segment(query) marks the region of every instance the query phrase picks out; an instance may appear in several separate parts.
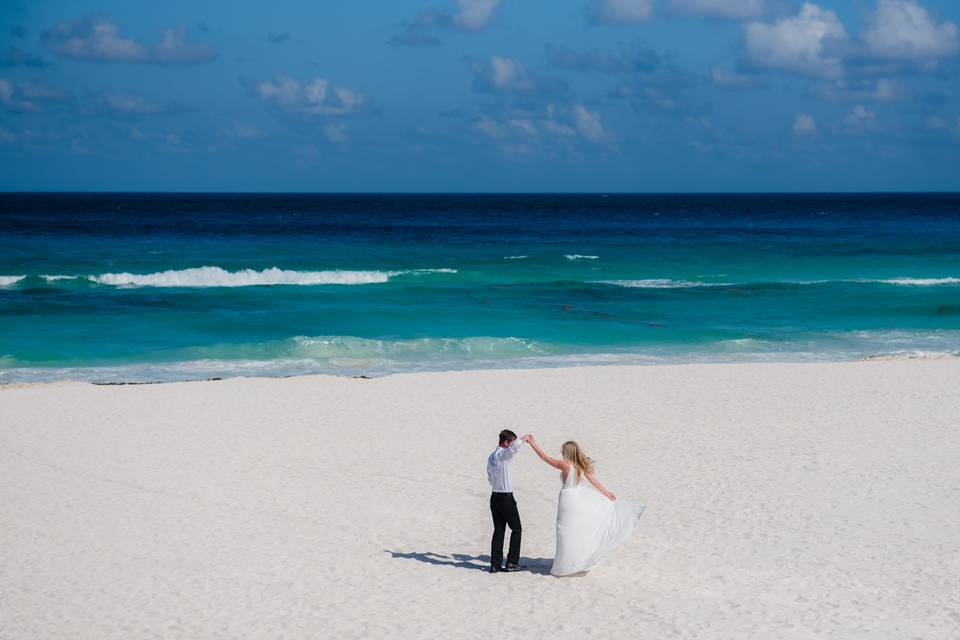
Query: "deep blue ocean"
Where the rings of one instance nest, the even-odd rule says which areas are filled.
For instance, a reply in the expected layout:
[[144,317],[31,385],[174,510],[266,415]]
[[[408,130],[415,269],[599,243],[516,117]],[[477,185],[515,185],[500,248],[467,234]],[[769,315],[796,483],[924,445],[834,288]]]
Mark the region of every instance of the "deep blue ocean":
[[41,380],[148,381],[321,372],[374,376],[399,371],[573,364],[841,360],[880,356],[932,356],[960,354],[960,195],[382,195],[0,194],[0,383]]

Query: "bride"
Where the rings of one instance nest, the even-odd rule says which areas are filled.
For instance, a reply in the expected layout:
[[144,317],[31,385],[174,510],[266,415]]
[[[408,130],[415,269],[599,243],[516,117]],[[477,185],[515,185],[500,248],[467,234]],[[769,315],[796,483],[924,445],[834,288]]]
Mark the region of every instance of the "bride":
[[[557,460],[544,453],[532,435],[524,438],[543,461],[561,471],[562,486],[559,496],[556,536],[556,552],[551,574],[555,576],[566,576],[591,570],[613,550],[629,537],[636,527],[645,507],[616,500],[616,496],[604,488],[594,474],[592,460],[584,454],[575,441],[567,441],[561,446],[562,460]],[[592,487],[587,486],[581,481],[585,478]]]

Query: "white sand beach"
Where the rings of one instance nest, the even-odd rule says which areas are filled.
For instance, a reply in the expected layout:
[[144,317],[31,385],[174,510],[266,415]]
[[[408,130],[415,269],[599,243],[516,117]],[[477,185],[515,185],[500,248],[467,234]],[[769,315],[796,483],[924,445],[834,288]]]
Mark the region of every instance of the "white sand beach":
[[[951,639],[960,635],[960,360],[578,368],[409,374],[369,380],[321,376],[128,386],[95,386],[77,382],[0,388],[0,638],[7,640],[182,638],[545,638],[714,638]],[[503,427],[535,434],[545,450],[557,452],[563,440],[575,437],[596,461],[598,476],[618,496],[648,505],[638,532],[604,565],[584,577],[558,579],[548,575],[553,550],[558,474],[524,449],[514,463],[515,490],[524,527],[522,556],[533,566],[528,574],[485,573],[491,529],[484,461]]]

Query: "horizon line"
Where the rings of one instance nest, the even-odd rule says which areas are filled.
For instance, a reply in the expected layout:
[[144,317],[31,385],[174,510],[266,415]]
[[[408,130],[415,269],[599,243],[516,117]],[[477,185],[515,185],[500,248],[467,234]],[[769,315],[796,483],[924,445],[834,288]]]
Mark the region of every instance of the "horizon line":
[[290,190],[286,191],[224,190],[76,190],[0,190],[0,197],[11,195],[296,195],[337,196],[601,196],[736,196],[755,195],[764,196],[789,195],[960,195],[960,189],[954,190],[882,190],[860,191],[853,190],[805,191],[603,191],[308,191]]

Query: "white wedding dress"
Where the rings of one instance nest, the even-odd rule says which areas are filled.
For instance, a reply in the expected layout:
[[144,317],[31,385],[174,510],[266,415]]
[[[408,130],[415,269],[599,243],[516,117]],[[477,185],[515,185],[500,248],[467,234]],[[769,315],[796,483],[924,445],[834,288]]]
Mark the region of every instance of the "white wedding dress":
[[611,552],[631,535],[638,525],[644,506],[619,500],[611,501],[592,487],[586,477],[578,484],[576,470],[571,467],[559,495],[557,522],[556,551],[551,573],[555,576],[565,576],[591,570]]

